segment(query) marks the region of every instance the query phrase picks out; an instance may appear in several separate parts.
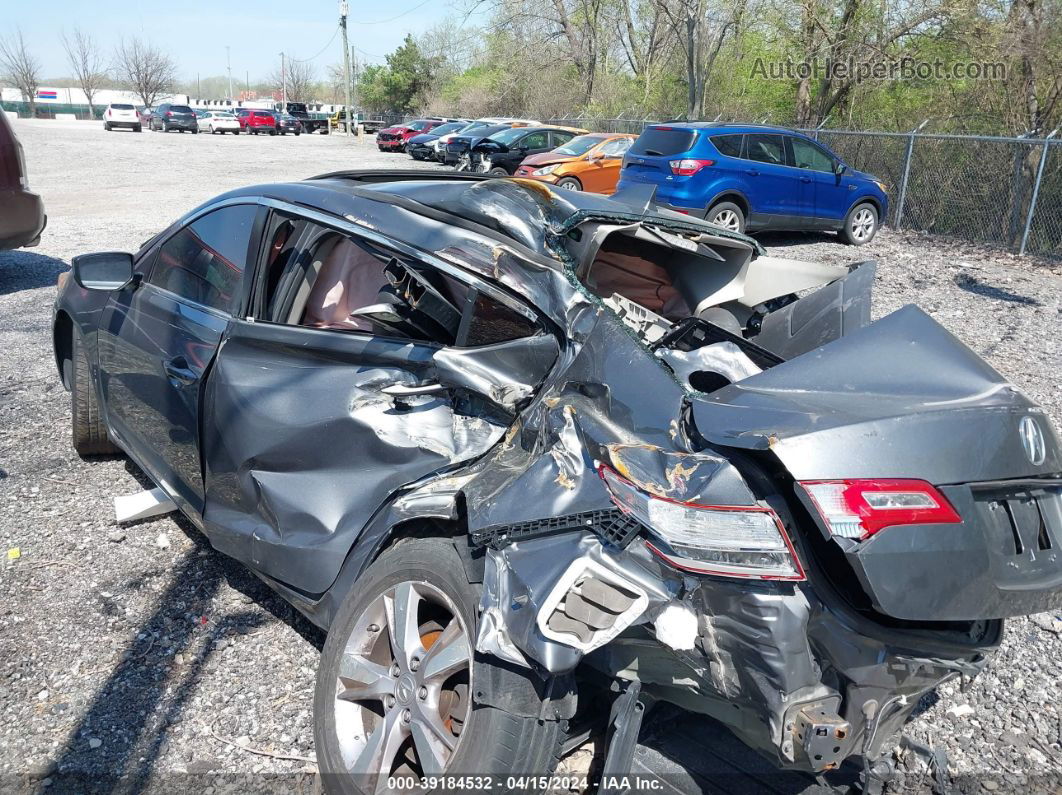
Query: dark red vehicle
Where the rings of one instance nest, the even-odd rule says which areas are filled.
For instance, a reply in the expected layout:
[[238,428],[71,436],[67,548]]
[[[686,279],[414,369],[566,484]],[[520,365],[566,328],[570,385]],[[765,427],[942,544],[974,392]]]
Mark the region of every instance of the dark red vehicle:
[[395,151],[400,152],[405,151],[406,143],[415,136],[429,131],[435,127],[454,120],[441,118],[431,118],[427,119],[420,119],[392,126],[379,131],[376,136],[379,151]]
[[0,250],[36,245],[47,221],[41,197],[29,191],[23,148],[16,136],[6,114],[0,111]]

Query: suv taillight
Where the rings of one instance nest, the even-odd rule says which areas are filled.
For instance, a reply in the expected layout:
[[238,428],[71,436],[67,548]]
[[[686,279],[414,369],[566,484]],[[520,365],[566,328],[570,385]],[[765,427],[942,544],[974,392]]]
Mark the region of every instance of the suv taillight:
[[803,481],[799,484],[808,496],[832,535],[859,540],[863,540],[890,526],[921,524],[944,524],[961,523],[962,519],[943,495],[932,485],[925,481],[912,479],[855,479],[826,481]]
[[166,117],[171,117],[173,116],[173,112],[171,111],[167,111],[165,114]]
[[694,175],[703,168],[714,165],[715,160],[705,159],[681,159],[669,161],[669,164],[674,175],[689,176]]

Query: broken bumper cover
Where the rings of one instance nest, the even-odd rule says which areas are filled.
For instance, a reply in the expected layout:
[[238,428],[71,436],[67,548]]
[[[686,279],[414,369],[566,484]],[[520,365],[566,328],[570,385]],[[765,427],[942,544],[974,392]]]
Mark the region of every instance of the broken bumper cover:
[[951,655],[922,656],[866,635],[826,607],[806,585],[689,577],[661,563],[638,538],[624,550],[603,542],[594,532],[577,531],[516,542],[487,552],[477,650],[520,665],[541,667],[554,674],[570,671],[582,660],[610,676],[639,683],[650,696],[721,720],[750,745],[785,767],[814,771],[831,769],[852,753],[878,756],[917,704],[919,697],[958,673],[975,675],[984,664],[986,650],[997,641],[998,624],[985,629],[982,645]]

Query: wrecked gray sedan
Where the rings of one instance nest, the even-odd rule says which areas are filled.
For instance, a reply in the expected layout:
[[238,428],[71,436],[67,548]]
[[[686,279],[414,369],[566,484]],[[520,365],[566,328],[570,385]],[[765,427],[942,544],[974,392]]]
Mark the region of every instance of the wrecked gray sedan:
[[534,182],[412,173],[342,172],[300,182],[239,189],[201,206],[132,254],[79,256],[58,295],[54,324],[56,363],[72,398],[74,444],[83,455],[126,452],[219,550],[242,561],[327,633],[315,696],[316,749],[330,788],[340,791],[451,787],[438,775],[478,774],[475,784],[516,789],[551,771],[572,727],[588,721],[607,733],[606,774],[627,770],[644,707],[663,700],[717,719],[780,767],[820,773],[855,755],[864,761],[868,787],[887,773],[886,752],[920,697],[950,677],[975,675],[1000,639],[1002,619],[1062,605],[1062,467],[1058,439],[1044,413],[948,332],[912,305],[870,324],[871,264],[842,268],[769,258],[749,238],[651,206],[646,196],[560,193]]

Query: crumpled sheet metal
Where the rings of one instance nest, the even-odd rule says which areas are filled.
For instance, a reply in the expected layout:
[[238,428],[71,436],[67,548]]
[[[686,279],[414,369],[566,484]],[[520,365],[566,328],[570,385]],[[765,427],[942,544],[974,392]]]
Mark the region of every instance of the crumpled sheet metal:
[[556,674],[572,670],[582,658],[583,652],[560,642],[544,637],[536,624],[537,615],[544,601],[572,563],[581,559],[591,560],[641,588],[650,597],[646,612],[634,622],[645,621],[645,616],[667,603],[672,598],[664,583],[651,572],[641,567],[626,552],[607,549],[591,532],[575,532],[549,537],[515,542],[501,550],[488,550],[484,574],[484,588],[480,607],[481,617],[477,640],[477,651],[494,654],[516,664],[527,666],[529,658],[551,673]]
[[465,489],[469,529],[516,523],[589,510],[608,508],[613,504],[596,468],[599,462],[609,465],[648,491],[668,498],[745,506],[756,501],[733,465],[712,451],[695,452],[681,433],[685,391],[666,368],[659,366],[612,314],[600,311],[568,366],[559,365],[530,406],[521,414],[520,427],[473,467],[476,473]]
[[658,350],[657,355],[670,366],[679,379],[695,388],[690,382],[690,377],[695,373],[707,371],[719,374],[732,383],[739,381],[757,374],[763,371],[734,343],[728,341],[710,344],[690,351],[684,351],[667,348]]

